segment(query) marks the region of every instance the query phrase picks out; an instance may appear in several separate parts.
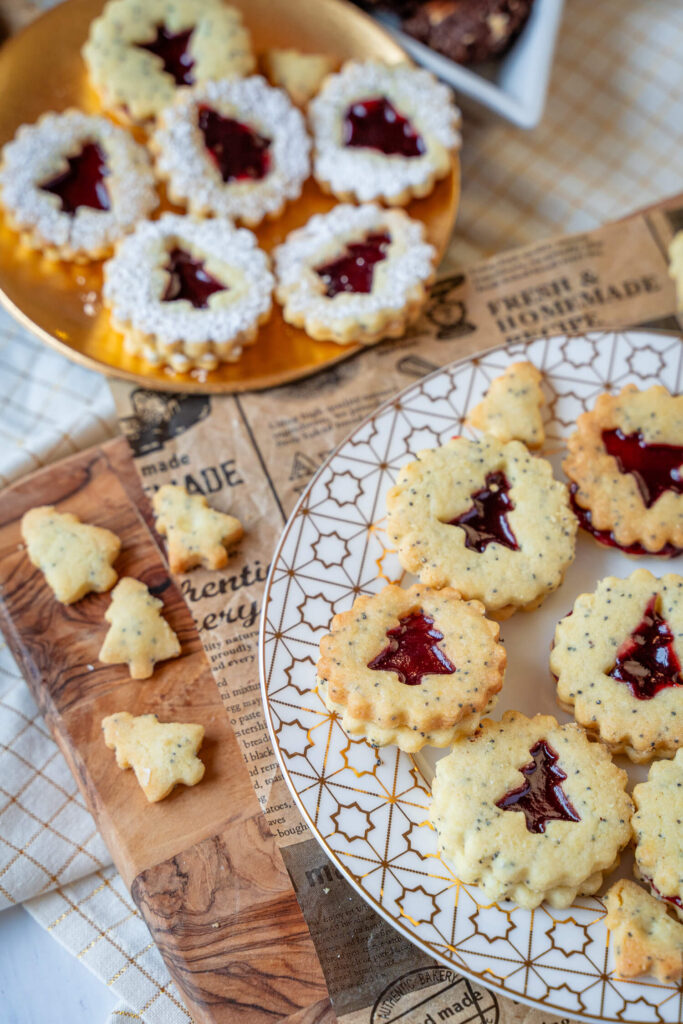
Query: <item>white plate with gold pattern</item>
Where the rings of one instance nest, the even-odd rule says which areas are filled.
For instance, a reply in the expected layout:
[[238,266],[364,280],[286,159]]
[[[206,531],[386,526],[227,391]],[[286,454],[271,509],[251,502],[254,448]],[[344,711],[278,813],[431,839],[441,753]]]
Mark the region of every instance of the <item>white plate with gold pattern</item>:
[[[385,537],[385,497],[400,467],[423,449],[437,446],[463,430],[463,414],[482,398],[490,380],[512,362],[527,358],[543,371],[547,443],[543,451],[560,475],[564,440],[577,418],[604,391],[618,391],[630,381],[642,389],[658,383],[679,392],[683,384],[683,345],[679,337],[659,332],[634,331],[548,339],[497,349],[449,366],[411,386],[364,421],[324,464],[302,497],[281,538],[266,589],[262,619],[260,663],[267,717],[284,776],[320,845],[367,902],[416,945],[455,970],[479,978],[485,986],[549,1012],[577,1019],[674,1024],[682,1019],[683,988],[647,976],[631,982],[614,977],[614,960],[600,899],[585,896],[565,911],[543,905],[532,913],[510,902],[490,905],[476,887],[460,883],[436,852],[436,836],[427,819],[434,762],[445,753],[429,748],[412,757],[391,746],[376,751],[363,740],[349,738],[315,691],[318,645],[335,613],[348,609],[358,594],[377,592],[387,581],[409,583]],[[501,627],[508,654],[507,679],[492,717],[507,709],[555,714],[561,722],[571,718],[557,707],[547,658],[557,621],[604,575],[628,576],[639,564],[658,574],[675,570],[681,559],[631,558],[580,533],[576,558],[562,586],[534,613],[516,615]],[[604,887],[633,869],[629,851]],[[634,781],[645,779],[646,769],[617,758]]]

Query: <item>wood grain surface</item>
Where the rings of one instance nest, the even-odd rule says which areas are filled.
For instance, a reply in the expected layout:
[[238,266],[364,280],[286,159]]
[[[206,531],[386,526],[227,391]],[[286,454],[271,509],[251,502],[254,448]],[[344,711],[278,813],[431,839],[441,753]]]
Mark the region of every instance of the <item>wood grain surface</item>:
[[[151,529],[152,515],[124,440],[119,438],[27,477],[0,495],[0,627],[88,803],[117,866],[132,893],[195,1020],[214,1024],[286,1020],[291,1024],[321,1024],[334,1020],[318,960],[279,852],[258,803],[189,610],[169,574],[158,540]],[[58,603],[21,543],[20,520],[27,508],[50,503],[90,523],[113,530],[123,541],[116,572],[141,579],[164,603],[163,613],[181,640],[182,657],[158,665],[151,680],[131,681],[126,666],[102,665],[96,658],[108,626],[103,617],[111,597],[91,594],[70,607]],[[120,771],[101,737],[101,718],[121,709],[137,714],[155,712],[160,719],[203,723],[207,734],[200,755],[207,768],[203,782],[190,790],[180,785],[164,802],[148,805],[132,771]]]

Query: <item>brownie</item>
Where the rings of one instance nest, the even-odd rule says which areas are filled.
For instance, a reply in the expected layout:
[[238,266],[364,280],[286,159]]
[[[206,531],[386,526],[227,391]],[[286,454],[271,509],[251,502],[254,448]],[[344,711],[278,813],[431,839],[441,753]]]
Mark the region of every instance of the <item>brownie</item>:
[[530,13],[533,0],[428,0],[402,21],[402,27],[406,32],[438,52],[461,64],[477,63],[502,54],[509,47],[524,25]]

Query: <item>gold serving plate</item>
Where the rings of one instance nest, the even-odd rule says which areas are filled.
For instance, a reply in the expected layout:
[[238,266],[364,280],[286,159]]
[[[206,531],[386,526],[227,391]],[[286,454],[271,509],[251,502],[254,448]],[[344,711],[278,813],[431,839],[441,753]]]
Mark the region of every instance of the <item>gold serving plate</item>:
[[[284,322],[277,303],[270,321],[260,329],[256,344],[246,348],[239,362],[222,364],[215,370],[177,373],[124,352],[122,335],[112,329],[100,299],[102,263],[79,265],[50,261],[26,247],[0,216],[0,301],[18,321],[51,346],[81,365],[149,387],[168,390],[229,393],[267,388],[299,379],[348,357],[362,346],[316,341]],[[76,106],[89,112],[101,112],[96,96],[89,86],[80,52],[88,34],[90,22],[102,10],[103,0],[68,0],[38,18],[0,49],[0,147],[11,138],[20,124],[34,122],[43,112]],[[373,20],[341,0],[230,0],[242,13],[258,55],[273,47],[334,54],[340,59],[378,59],[392,64],[406,59],[402,50]],[[459,165],[456,157],[452,171],[427,198],[413,201],[406,210],[425,223],[429,239],[443,255],[454,225],[459,196]],[[309,179],[299,200],[288,205],[282,216],[255,229],[260,243],[268,251],[316,213],[327,211],[336,203]],[[173,208],[163,197],[160,210]]]

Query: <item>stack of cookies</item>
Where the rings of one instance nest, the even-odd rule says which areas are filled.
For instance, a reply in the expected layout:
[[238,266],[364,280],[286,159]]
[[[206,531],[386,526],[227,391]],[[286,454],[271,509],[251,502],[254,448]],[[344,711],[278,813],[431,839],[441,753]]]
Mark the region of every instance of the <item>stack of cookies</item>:
[[[75,109],[43,115],[34,125],[23,125],[0,154],[0,198],[7,220],[27,245],[53,259],[83,262],[105,259],[103,297],[126,350],[153,365],[165,365],[178,372],[213,369],[221,362],[236,361],[271,315],[275,295],[285,319],[319,340],[369,343],[401,335],[423,307],[435,270],[436,250],[425,238],[424,225],[399,208],[428,193],[450,172],[459,143],[460,116],[448,89],[426,72],[409,66],[351,62],[332,74],[337,62],[328,56],[271,50],[261,60],[270,82],[256,73],[250,38],[238,12],[219,0],[148,0],[142,9],[136,0],[109,0],[91,28],[83,53],[88,79],[104,110],[99,117]],[[279,216],[298,198],[311,173],[321,190],[342,203],[289,234],[273,253],[273,266],[250,229]],[[157,215],[160,184],[178,212]]]
[[[387,531],[404,569],[422,581],[405,589],[392,584],[376,595],[358,597],[350,611],[337,615],[321,645],[317,691],[348,732],[379,746],[392,742],[411,754],[427,745],[452,748],[437,764],[429,815],[438,835],[438,850],[462,882],[481,886],[486,900],[512,899],[526,907],[571,905],[578,895],[596,893],[631,838],[636,845],[636,872],[649,890],[621,881],[608,894],[608,926],[616,932],[617,970],[627,976],[646,970],[668,980],[683,975],[683,903],[683,727],[683,577],[638,569],[627,579],[605,578],[557,626],[550,662],[560,706],[577,720],[563,726],[550,716],[507,711],[499,722],[486,717],[502,686],[506,660],[496,621],[536,607],[561,584],[574,555],[579,524],[597,541],[633,554],[675,555],[683,551],[683,400],[658,386],[642,392],[630,385],[617,395],[600,395],[593,410],[580,416],[564,466],[570,485],[554,480],[550,463],[529,451],[544,446],[542,375],[531,363],[515,363],[496,379],[466,420],[474,437],[458,436],[403,467],[387,497]],[[611,760],[618,753],[640,763],[654,760],[647,783],[627,794],[627,774]]]

